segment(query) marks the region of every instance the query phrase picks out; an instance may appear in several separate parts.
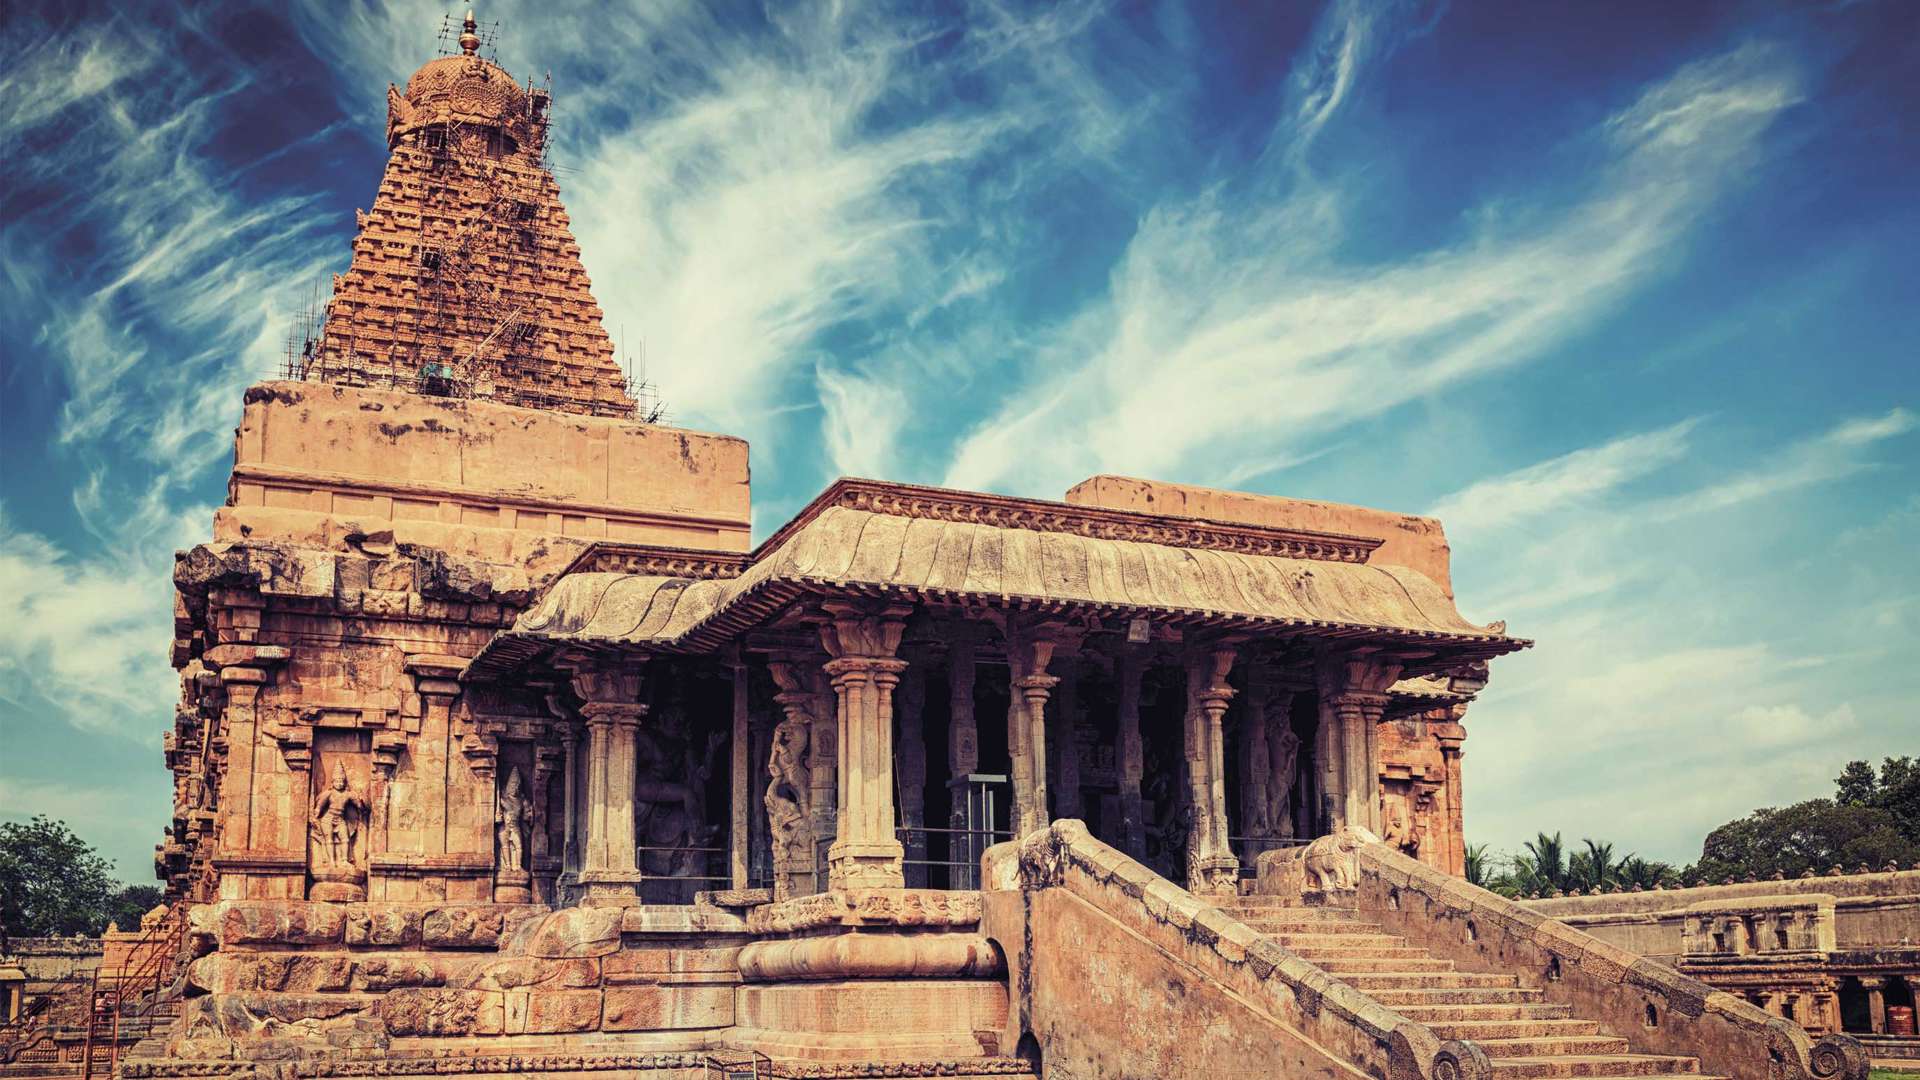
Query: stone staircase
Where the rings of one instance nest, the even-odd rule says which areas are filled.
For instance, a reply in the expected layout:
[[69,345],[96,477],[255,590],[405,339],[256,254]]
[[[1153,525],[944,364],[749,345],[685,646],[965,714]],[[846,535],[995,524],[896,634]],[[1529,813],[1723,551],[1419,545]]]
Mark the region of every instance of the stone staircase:
[[1628,1041],[1603,1029],[1599,1022],[1572,1017],[1569,1006],[1547,1003],[1542,989],[1523,985],[1519,976],[1458,971],[1453,964],[1361,918],[1353,908],[1292,906],[1277,897],[1256,895],[1231,898],[1221,908],[1254,930],[1410,1020],[1426,1025],[1441,1039],[1473,1040],[1489,1056],[1496,1080],[1530,1080],[1534,1078],[1659,1078],[1663,1080],[1719,1080],[1702,1076],[1695,1058],[1632,1053]]

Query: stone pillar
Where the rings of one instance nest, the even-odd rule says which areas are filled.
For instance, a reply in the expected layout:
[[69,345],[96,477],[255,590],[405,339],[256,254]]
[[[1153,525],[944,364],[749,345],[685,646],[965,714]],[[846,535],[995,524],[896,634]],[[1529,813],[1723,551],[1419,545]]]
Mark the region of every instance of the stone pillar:
[[637,866],[635,828],[636,732],[648,708],[640,700],[642,673],[641,663],[594,665],[576,669],[571,681],[582,702],[581,710],[587,735],[586,824],[581,869],[576,878],[587,904],[629,904],[637,902],[642,876]]
[[1140,652],[1123,644],[1116,659],[1116,674],[1118,681],[1117,725],[1119,742],[1117,777],[1121,815],[1120,835],[1124,852],[1136,860],[1146,858],[1145,825],[1145,808],[1142,795],[1144,767],[1144,747],[1140,727],[1141,687],[1145,664]]
[[811,841],[814,845],[812,880],[807,891],[818,891],[826,879],[827,849],[837,834],[840,762],[840,740],[837,698],[821,665],[810,665],[804,678],[811,699],[807,707],[811,725],[808,737],[808,772],[810,788],[808,807]]
[[[287,791],[289,770],[278,738],[268,730],[260,708],[259,695],[273,680],[273,669],[291,658],[289,648],[248,644],[223,644],[207,651],[206,662],[218,672],[224,697],[215,742],[225,746],[227,766],[220,780],[216,828],[220,845],[212,860],[219,877],[218,899],[298,899],[304,897],[307,865],[306,834],[310,790]],[[239,615],[258,615],[258,605],[239,609]],[[226,602],[237,605],[240,599],[229,596]]]
[[1381,830],[1379,774],[1378,726],[1388,702],[1387,690],[1397,679],[1403,665],[1364,648],[1324,656],[1318,666],[1317,678],[1322,704],[1321,727],[1332,724],[1337,744],[1331,748],[1335,756],[1323,766],[1334,795],[1331,826],[1358,825],[1378,834]]
[[908,887],[925,888],[928,880],[925,787],[927,776],[927,758],[925,736],[925,668],[923,655],[912,656],[899,684],[899,743],[895,757],[898,782],[900,824],[903,831],[902,839],[908,864],[904,869]]
[[556,776],[571,776],[563,771],[571,760],[570,749],[563,745],[548,743],[535,746],[533,776],[531,791],[533,796],[528,846],[528,869],[532,877],[534,902],[556,904],[555,878],[560,862],[553,851],[551,831],[552,819],[551,808],[553,783]]
[[1191,818],[1188,837],[1188,890],[1202,894],[1231,893],[1237,889],[1239,862],[1231,850],[1225,792],[1224,714],[1235,691],[1225,682],[1236,655],[1231,646],[1196,650],[1188,659],[1188,706],[1185,719],[1185,750]]
[[895,656],[910,608],[899,606],[872,608],[838,602],[822,605],[829,619],[821,628],[822,643],[832,658],[825,666],[837,697],[840,772],[836,839],[829,851],[829,885],[835,890],[904,887],[904,847],[896,837],[893,758],[893,691],[907,665]]
[[[563,834],[561,860],[563,874],[572,875],[580,869],[581,852],[577,827],[580,811],[578,784],[579,767],[578,756],[579,731],[570,720],[561,725],[558,735],[563,756]],[[549,698],[550,709],[553,701]]]
[[1247,669],[1246,683],[1247,687],[1239,744],[1241,818],[1240,830],[1246,837],[1261,838],[1272,835],[1275,823],[1271,819],[1275,784],[1286,785],[1289,779],[1274,775],[1268,718],[1272,691],[1267,669],[1261,664],[1254,664]]
[[1456,876],[1465,875],[1465,846],[1463,816],[1462,758],[1465,729],[1457,721],[1465,706],[1454,706],[1455,723],[1435,726],[1445,771],[1446,798],[1445,803],[1445,822],[1446,836],[1441,869]]
[[1058,678],[1046,673],[1057,644],[1046,634],[1017,632],[1009,633],[1008,654],[1010,677],[1010,698],[1008,722],[1008,741],[1013,791],[1013,831],[1015,840],[1049,824],[1045,736],[1045,705]]
[[1889,980],[1883,976],[1860,976],[1860,982],[1867,995],[1869,1008],[1870,1032],[1877,1035],[1886,1034],[1887,1026],[1885,991]]
[[1077,819],[1084,817],[1081,799],[1077,731],[1079,722],[1079,712],[1077,675],[1078,665],[1073,658],[1064,656],[1059,659],[1063,669],[1058,686],[1054,692],[1054,724],[1049,728],[1053,734],[1054,760],[1053,817]]
[[732,699],[732,719],[730,753],[730,795],[729,870],[731,888],[738,890],[747,889],[749,880],[750,822],[750,784],[749,745],[750,731],[748,669],[736,650],[730,667]]
[[[948,734],[948,755],[950,779],[958,782],[977,772],[979,767],[978,733],[974,702],[976,674],[974,644],[970,637],[958,636],[951,643],[948,656],[949,715]],[[967,828],[966,800],[958,785],[949,785],[954,794],[951,804],[950,826],[955,829]]]

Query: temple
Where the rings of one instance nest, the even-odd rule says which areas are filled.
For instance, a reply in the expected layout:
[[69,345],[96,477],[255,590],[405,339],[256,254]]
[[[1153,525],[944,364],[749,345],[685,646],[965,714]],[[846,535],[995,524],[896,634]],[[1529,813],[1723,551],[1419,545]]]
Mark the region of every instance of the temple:
[[153,929],[178,947],[176,1017],[114,1059],[122,1076],[357,1076],[442,1071],[581,1076],[1277,1076],[1417,1078],[1715,1076],[1864,1078],[1858,1043],[1802,1028],[1461,880],[1464,719],[1494,660],[1529,644],[1456,609],[1441,523],[1410,515],[1104,475],[1048,501],[843,478],[753,546],[747,443],[653,423],[622,378],[543,155],[552,99],[485,60],[471,15],[455,54],[431,61],[388,98],[389,167],[296,376],[247,390],[229,491],[209,541],[178,556],[173,654],[184,692],[165,746],[177,801],[157,863],[172,905]]

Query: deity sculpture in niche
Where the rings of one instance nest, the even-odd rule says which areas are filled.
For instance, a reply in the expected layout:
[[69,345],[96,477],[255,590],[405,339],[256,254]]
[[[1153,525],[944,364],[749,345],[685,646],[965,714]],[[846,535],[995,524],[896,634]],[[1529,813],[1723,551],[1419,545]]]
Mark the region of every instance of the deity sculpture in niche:
[[710,731],[703,748],[696,748],[688,734],[683,705],[678,699],[656,713],[656,723],[640,730],[636,736],[635,831],[639,868],[647,875],[657,877],[688,877],[702,875],[707,861],[704,852],[718,834],[721,826],[705,823],[704,792],[719,752],[729,738],[725,731]]
[[364,870],[360,869],[365,860],[362,838],[368,807],[365,797],[351,786],[344,762],[336,762],[329,784],[315,797],[310,810],[309,829],[314,841],[310,870],[316,882],[310,896],[316,900],[353,901],[364,899]]
[[1414,826],[1407,796],[1383,790],[1380,797],[1382,829],[1382,841],[1415,858],[1419,856],[1420,837]]
[[523,783],[519,768],[515,766],[509,768],[499,794],[495,818],[497,849],[497,868],[502,871],[517,872],[526,870],[524,839],[527,830],[532,824],[532,808],[530,800],[523,792]]
[[767,768],[770,781],[763,800],[767,810],[775,868],[775,899],[784,899],[793,894],[793,874],[812,871],[812,840],[807,818],[809,774],[804,763],[807,729],[805,717],[790,717],[775,727]]
[[1270,705],[1270,712],[1278,711],[1278,716],[1270,716],[1267,743],[1270,767],[1267,792],[1266,836],[1291,837],[1296,834],[1292,806],[1292,796],[1297,777],[1297,756],[1301,741],[1293,730],[1285,709],[1274,710]]

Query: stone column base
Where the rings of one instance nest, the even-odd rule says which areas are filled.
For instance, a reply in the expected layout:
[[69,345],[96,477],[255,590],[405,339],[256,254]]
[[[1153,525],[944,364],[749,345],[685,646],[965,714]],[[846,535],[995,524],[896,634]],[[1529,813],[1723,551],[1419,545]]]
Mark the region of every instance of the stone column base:
[[644,874],[636,870],[590,870],[580,872],[575,879],[575,886],[579,894],[581,903],[592,906],[635,906],[640,904],[640,885],[646,879]]
[[533,898],[531,873],[527,871],[509,871],[503,870],[496,873],[493,894],[494,901],[498,903],[531,903]]
[[845,843],[837,841],[829,848],[829,887],[834,890],[903,888],[905,884],[903,863],[905,851],[903,844],[896,839],[865,843]]

